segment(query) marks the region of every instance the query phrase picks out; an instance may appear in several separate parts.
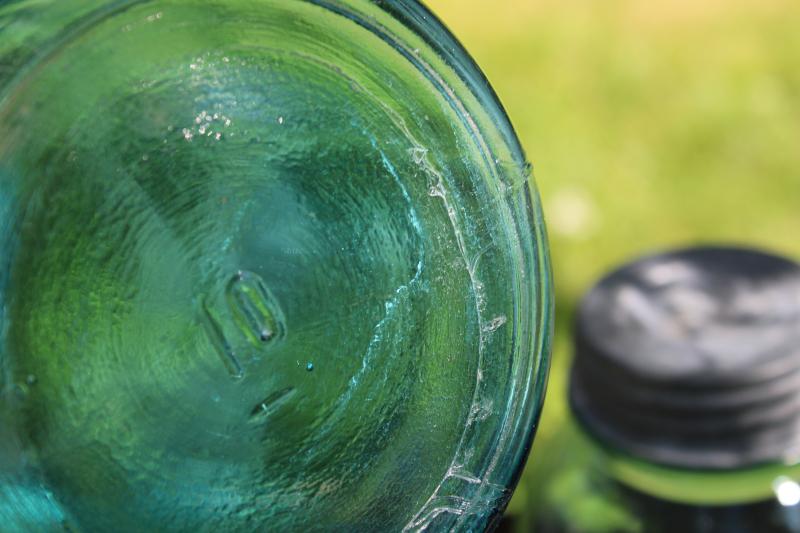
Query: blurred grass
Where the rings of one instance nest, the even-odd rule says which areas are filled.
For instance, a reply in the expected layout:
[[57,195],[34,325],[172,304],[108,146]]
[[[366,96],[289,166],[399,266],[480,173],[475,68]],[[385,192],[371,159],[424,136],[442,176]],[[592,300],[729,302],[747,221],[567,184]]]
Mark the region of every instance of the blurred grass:
[[508,510],[526,530],[542,483],[560,451],[553,443],[565,411],[565,371],[570,359],[569,329],[576,300],[606,270],[637,255],[670,247],[703,242],[749,243],[800,259],[800,3],[790,0],[662,0],[655,2],[624,0],[428,0],[428,4],[462,42],[487,75],[503,103],[532,162],[549,226],[558,307],[554,356],[547,402],[529,463]]

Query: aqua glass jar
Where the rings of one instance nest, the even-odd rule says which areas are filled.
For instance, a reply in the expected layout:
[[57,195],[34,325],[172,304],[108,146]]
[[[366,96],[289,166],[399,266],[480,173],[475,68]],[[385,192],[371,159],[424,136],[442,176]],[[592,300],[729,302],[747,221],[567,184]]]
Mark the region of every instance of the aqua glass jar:
[[792,533],[800,531],[800,286],[800,266],[791,260],[756,250],[731,247],[704,247],[679,250],[639,259],[612,272],[589,291],[580,304],[575,325],[575,358],[569,382],[569,399],[572,417],[565,423],[558,440],[559,465],[548,480],[537,480],[546,486],[541,506],[537,511],[537,530],[546,533]]
[[158,1],[18,0],[0,4],[0,528],[4,531],[397,531],[480,530],[493,524],[509,498],[529,448],[545,389],[552,304],[544,226],[529,166],[496,95],[470,57],[434,16],[417,2],[346,0],[186,0]]

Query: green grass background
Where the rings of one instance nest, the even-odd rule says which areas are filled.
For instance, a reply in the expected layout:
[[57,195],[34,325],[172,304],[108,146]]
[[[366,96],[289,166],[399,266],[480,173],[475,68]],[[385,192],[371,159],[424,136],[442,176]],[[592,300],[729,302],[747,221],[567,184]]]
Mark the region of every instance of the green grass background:
[[481,66],[504,104],[531,161],[543,199],[550,237],[557,307],[556,336],[548,398],[529,463],[508,510],[525,529],[549,469],[560,452],[553,444],[565,412],[565,372],[571,356],[569,333],[574,306],[582,293],[605,271],[639,254],[681,245],[714,242],[752,244],[800,259],[800,3],[790,0],[428,0],[427,5],[445,22]]

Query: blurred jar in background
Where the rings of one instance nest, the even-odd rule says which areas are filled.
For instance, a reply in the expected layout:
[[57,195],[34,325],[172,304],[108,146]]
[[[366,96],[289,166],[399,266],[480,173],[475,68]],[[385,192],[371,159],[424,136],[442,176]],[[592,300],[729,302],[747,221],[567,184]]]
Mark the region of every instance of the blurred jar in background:
[[580,303],[575,328],[575,359],[570,378],[569,397],[573,419],[566,423],[559,440],[563,447],[560,466],[548,482],[537,518],[537,532],[800,532],[800,468],[797,464],[800,440],[800,264],[753,250],[725,248],[694,248],[646,258],[622,267],[598,283]]

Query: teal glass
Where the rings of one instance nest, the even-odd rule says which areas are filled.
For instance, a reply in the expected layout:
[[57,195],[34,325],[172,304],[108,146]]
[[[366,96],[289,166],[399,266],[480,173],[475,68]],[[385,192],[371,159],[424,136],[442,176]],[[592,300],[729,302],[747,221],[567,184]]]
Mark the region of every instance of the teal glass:
[[485,78],[459,44],[425,8],[414,2],[231,0],[114,1],[22,0],[0,4],[0,373],[0,519],[3,531],[307,531],[478,530],[492,526],[509,498],[533,438],[547,374],[552,300],[544,225],[530,170],[511,126]]

